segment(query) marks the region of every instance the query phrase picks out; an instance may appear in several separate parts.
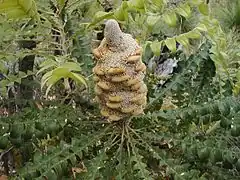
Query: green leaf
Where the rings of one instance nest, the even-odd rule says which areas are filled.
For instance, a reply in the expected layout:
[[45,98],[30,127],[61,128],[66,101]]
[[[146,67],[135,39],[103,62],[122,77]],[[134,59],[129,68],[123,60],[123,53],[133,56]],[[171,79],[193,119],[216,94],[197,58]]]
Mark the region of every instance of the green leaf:
[[22,134],[23,134],[24,130],[24,125],[23,124],[19,124],[15,123],[16,124],[12,124],[11,128],[11,132],[10,136],[13,138],[17,138],[18,137]]
[[26,13],[30,12],[29,11],[32,7],[32,2],[33,4],[32,0],[18,0],[18,4],[23,8]]
[[199,39],[201,36],[201,34],[198,29],[193,29],[193,30],[186,33],[185,34],[186,37],[188,38],[195,39]]
[[36,74],[36,75],[40,75],[39,74],[47,69],[48,69],[54,66],[55,65],[48,65],[44,67],[39,70]]
[[42,67],[50,65],[52,65],[56,66],[57,64],[57,62],[51,59],[48,59],[44,61],[38,66]]
[[62,78],[63,78],[63,76],[53,75],[49,78],[48,77],[47,83],[46,81],[47,86],[53,85]]
[[166,2],[164,1],[166,0],[151,0],[152,4],[159,8],[159,9],[163,9],[162,8]]
[[168,38],[164,41],[169,50],[173,51],[171,52],[176,52],[176,41],[174,37],[172,38]]
[[210,13],[209,12],[208,5],[204,2],[202,3],[198,6],[198,8],[200,12],[201,13],[206,16]]
[[33,71],[27,70],[27,74],[28,76],[31,75],[35,75],[35,73]]
[[9,18],[16,18],[29,17],[33,17],[38,18],[38,16],[36,6],[34,1],[32,0],[3,0],[5,1],[0,1],[0,13],[6,13]]
[[203,0],[190,0],[189,2],[193,5],[198,5],[204,2]]
[[70,71],[81,71],[81,69],[80,64],[73,62],[67,62],[65,63],[60,66],[61,68],[65,68],[69,70]]
[[3,87],[2,84],[1,80],[0,82],[0,92],[1,96],[5,96],[3,97],[7,96],[7,87]]
[[67,77],[70,72],[67,68],[59,67],[55,69],[54,69],[52,73],[52,75],[62,77]]
[[0,81],[0,85],[2,85],[0,87],[5,87],[9,85],[10,83],[11,82],[7,79],[4,79]]
[[89,164],[91,164],[88,167],[86,177],[84,177],[88,180],[95,180],[97,178],[101,177],[101,173],[99,172],[100,168],[104,167],[105,163],[104,161],[107,160],[107,156],[105,152],[103,151],[99,153],[98,156],[97,156],[91,160]]
[[177,42],[178,42],[184,46],[184,47],[188,48],[189,46],[189,41],[187,37],[183,34],[176,37]]
[[117,177],[116,175],[116,180],[120,180],[124,179],[124,175],[126,174],[128,169],[126,168],[129,164],[130,165],[128,156],[127,152],[124,151],[122,145],[122,143],[119,147],[119,148],[116,153],[116,159],[117,159],[119,163],[116,166],[116,170],[118,173]]
[[47,172],[45,177],[46,179],[57,180],[58,178],[54,170],[53,169],[49,169]]
[[24,72],[23,71],[19,71],[18,76],[21,78],[27,77],[27,74]]
[[153,178],[150,177],[150,173],[147,169],[147,164],[146,164],[142,162],[143,156],[139,155],[140,154],[135,154],[135,155],[131,157],[131,162],[135,163],[133,167],[134,170],[137,170],[137,174],[136,174],[138,178],[144,179],[148,179],[149,180]]
[[189,18],[191,15],[191,9],[189,5],[187,4],[183,4],[185,5],[179,5],[181,6],[177,8],[176,11],[177,13],[186,18]]
[[239,82],[240,80],[240,72],[239,70],[236,74],[236,78],[237,78]]
[[199,24],[196,28],[197,30],[205,32],[208,30],[206,26],[203,24]]
[[7,69],[3,61],[0,60],[0,72],[4,74],[7,73]]
[[0,1],[0,10],[4,10],[17,7],[18,5],[18,1],[16,0],[5,0],[3,1],[4,0]]
[[8,145],[9,141],[7,136],[1,136],[0,139],[0,147],[1,151],[2,149],[6,149]]
[[46,70],[47,69],[51,68],[52,67],[56,67],[57,66],[57,62],[53,60],[49,59],[50,60],[45,60],[44,62],[40,64],[40,67],[43,67],[35,74],[37,75]]
[[124,1],[123,3],[122,1],[121,7],[120,5],[120,9],[119,7],[114,13],[114,16],[117,20],[122,21],[126,21],[128,18],[128,12],[127,11],[128,3]]
[[159,16],[148,16],[146,21],[149,27],[150,25],[151,29],[158,21],[160,18]]
[[98,11],[93,18],[92,24],[91,22],[88,26],[88,27],[93,26],[98,23],[105,19],[108,19],[112,17],[114,13],[112,12],[110,12]]
[[156,56],[160,56],[161,50],[162,41],[158,42],[160,41],[155,41],[151,43],[150,47],[153,52]]
[[[22,18],[26,16],[26,13],[21,9],[16,8],[14,9],[10,9],[7,11],[2,11],[2,12],[7,14],[8,18],[14,18],[14,19],[18,18]],[[1,10],[0,12],[1,14]]]
[[44,74],[42,78],[41,79],[41,89],[44,87],[47,81],[52,75],[53,70],[51,71],[50,71]]
[[68,77],[73,79],[74,80],[79,83],[81,83],[85,85],[87,88],[87,84],[85,78],[83,76],[76,73],[71,72]]
[[62,77],[58,76],[50,76],[52,77],[48,78],[46,83],[47,85],[47,89],[45,95],[46,97],[50,91],[51,87],[59,81]]
[[171,27],[175,27],[177,23],[177,17],[175,12],[173,12],[163,15],[163,21]]
[[65,4],[65,0],[57,0],[57,1],[61,8],[63,8],[63,7]]
[[129,1],[129,4],[128,5],[139,10],[145,9],[145,7],[144,0],[133,0]]

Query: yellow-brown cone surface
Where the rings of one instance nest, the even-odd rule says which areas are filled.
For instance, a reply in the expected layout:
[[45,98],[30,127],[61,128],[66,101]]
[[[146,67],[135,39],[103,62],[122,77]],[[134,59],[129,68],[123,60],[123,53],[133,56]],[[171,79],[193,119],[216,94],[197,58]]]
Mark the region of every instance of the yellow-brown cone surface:
[[118,25],[117,21],[111,19],[106,22],[104,33],[104,38],[99,47],[93,50],[93,54],[97,61],[97,63],[93,70],[96,83],[95,87],[95,91],[101,110],[101,114],[105,117],[111,122],[114,121],[118,121],[126,117],[130,117],[132,115],[137,115],[142,114],[145,107],[146,103],[147,90],[143,80],[144,79],[146,67],[145,66],[141,59],[141,48],[133,38],[130,34],[123,33]]

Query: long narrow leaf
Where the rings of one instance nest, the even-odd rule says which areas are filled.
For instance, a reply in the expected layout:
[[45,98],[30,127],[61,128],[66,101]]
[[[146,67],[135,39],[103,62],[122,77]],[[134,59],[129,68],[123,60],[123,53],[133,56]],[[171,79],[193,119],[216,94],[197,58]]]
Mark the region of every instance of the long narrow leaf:
[[83,76],[76,73],[72,73],[72,71],[69,75],[69,77],[76,81],[76,82],[81,83],[85,85],[87,88],[87,83],[84,77]]

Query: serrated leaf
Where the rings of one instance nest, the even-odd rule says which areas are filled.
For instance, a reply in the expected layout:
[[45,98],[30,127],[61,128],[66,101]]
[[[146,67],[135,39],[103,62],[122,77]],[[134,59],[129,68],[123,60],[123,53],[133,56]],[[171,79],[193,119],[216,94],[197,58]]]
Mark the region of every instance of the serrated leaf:
[[151,43],[150,46],[151,49],[156,56],[160,56],[161,52],[161,49],[162,41],[158,42],[160,41],[155,41]]
[[176,41],[174,37],[172,38],[168,38],[164,41],[169,50],[173,51],[171,52],[176,52]]
[[163,21],[171,27],[175,27],[177,23],[177,17],[175,12],[173,12],[163,15]]
[[131,162],[135,163],[134,164],[133,169],[138,171],[137,172],[136,174],[138,178],[148,179],[149,180],[153,178],[150,177],[150,173],[147,169],[147,164],[142,162],[142,158],[144,157],[138,154],[136,154],[131,157]]
[[57,180],[58,178],[54,170],[52,169],[51,169],[47,171],[45,178],[49,179],[50,180],[50,179],[53,180]]
[[127,165],[128,161],[127,163],[128,156],[126,152],[121,148],[123,147],[119,147],[118,152],[116,157],[118,161],[118,164],[116,165],[116,169],[118,173],[117,177],[116,175],[116,180],[121,180],[125,177],[124,176],[127,172]]
[[100,168],[104,167],[104,160],[107,159],[107,156],[105,152],[103,151],[90,161],[90,165],[88,166],[87,167],[87,173],[85,177],[87,178],[85,179],[92,180],[96,180],[94,179],[99,178],[101,177],[100,172],[99,173]]
[[[113,139],[109,138],[105,145],[103,149],[98,152],[97,156],[94,157],[94,158],[87,162],[86,163],[87,173],[83,176],[85,177],[84,179],[90,180],[94,180],[98,178],[103,179],[101,174],[100,171],[101,168],[105,168],[106,161],[108,161],[109,160],[105,150],[106,150],[106,148],[110,146],[112,142],[112,140]],[[94,138],[98,139],[105,134],[104,131],[108,128],[105,128],[105,130],[100,132],[98,136],[89,138],[88,136],[87,138],[87,144],[88,142],[88,141],[97,142],[92,140],[96,139]],[[86,143],[82,143],[85,145]]]

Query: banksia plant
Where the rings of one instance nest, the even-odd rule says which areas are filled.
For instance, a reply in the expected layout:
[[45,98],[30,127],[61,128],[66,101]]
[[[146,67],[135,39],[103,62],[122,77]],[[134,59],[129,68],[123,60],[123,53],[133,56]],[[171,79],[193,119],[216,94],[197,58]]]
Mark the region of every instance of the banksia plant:
[[141,59],[141,48],[135,40],[130,34],[123,33],[120,28],[116,20],[111,19],[106,22],[104,33],[104,38],[101,42],[99,46],[93,50],[93,55],[97,61],[96,65],[93,69],[94,77],[94,81],[96,82],[95,89],[96,98],[100,106],[102,116],[106,117],[109,122],[122,120],[133,115],[138,115],[143,114],[143,110],[146,104],[147,88],[143,80],[145,75],[146,69],[145,65]]

